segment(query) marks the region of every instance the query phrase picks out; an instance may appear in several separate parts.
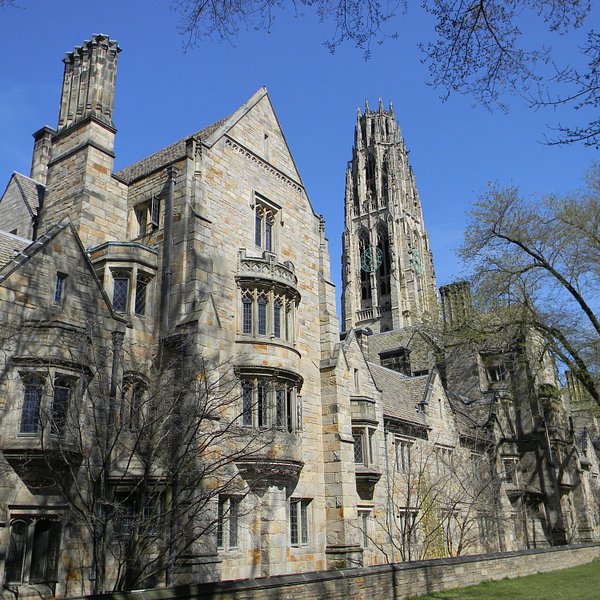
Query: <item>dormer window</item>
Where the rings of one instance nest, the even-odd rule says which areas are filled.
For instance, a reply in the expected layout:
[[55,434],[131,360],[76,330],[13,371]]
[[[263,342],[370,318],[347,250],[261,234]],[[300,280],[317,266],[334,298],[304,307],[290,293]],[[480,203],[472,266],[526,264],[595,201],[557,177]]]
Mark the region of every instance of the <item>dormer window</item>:
[[157,229],[160,223],[160,199],[155,193],[151,199],[145,201],[138,204],[134,207],[134,211],[137,229],[137,238]]
[[410,351],[408,348],[400,347],[395,349],[379,353],[381,366],[391,369],[408,376],[411,376]]
[[495,383],[507,381],[509,377],[509,372],[505,365],[501,364],[487,367],[487,374],[490,382]]

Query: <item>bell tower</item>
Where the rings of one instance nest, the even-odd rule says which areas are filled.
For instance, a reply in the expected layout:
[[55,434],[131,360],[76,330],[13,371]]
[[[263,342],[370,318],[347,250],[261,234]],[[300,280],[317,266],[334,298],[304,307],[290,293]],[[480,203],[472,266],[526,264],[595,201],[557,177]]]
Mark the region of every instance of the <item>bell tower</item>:
[[421,205],[413,173],[408,161],[408,155],[399,126],[395,120],[392,103],[386,111],[380,98],[378,110],[372,112],[366,102],[364,114],[358,108],[352,157],[346,172],[345,207],[345,225],[343,237],[342,284],[342,307],[344,330],[354,327],[369,327],[376,333],[413,325],[431,316],[438,317],[439,307],[433,263],[428,237],[424,225]]

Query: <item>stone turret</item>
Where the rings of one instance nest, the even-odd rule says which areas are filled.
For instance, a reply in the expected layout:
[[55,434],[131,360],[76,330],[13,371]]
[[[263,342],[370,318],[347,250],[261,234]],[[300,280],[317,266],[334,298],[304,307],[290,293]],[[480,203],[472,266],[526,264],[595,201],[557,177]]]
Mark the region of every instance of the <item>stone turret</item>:
[[439,310],[432,256],[424,223],[419,195],[400,128],[395,119],[392,103],[386,111],[380,98],[377,111],[371,111],[367,102],[363,113],[358,109],[355,131],[353,155],[346,172],[345,227],[343,242],[342,304],[344,329],[369,326],[375,332],[386,331],[417,323],[429,315],[436,316]]
[[68,217],[74,224],[85,246],[95,246],[107,241],[125,239],[127,219],[125,185],[113,178],[115,128],[113,122],[113,113],[117,59],[120,49],[117,42],[101,33],[66,55],[57,133],[52,136],[48,162],[44,153],[52,130],[41,130],[45,134],[35,144],[33,166],[41,179],[47,170],[46,192],[37,230],[41,234],[54,224]]

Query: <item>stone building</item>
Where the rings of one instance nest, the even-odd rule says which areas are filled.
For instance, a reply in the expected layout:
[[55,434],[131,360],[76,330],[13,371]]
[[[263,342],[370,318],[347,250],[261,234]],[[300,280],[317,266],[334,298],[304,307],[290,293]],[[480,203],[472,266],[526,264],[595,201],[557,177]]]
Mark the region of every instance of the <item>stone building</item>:
[[550,363],[532,371],[531,350],[537,343],[524,332],[477,345],[458,335],[456,326],[469,311],[468,290],[460,283],[441,289],[445,324],[441,326],[433,263],[415,181],[392,108],[358,113],[352,162],[347,170],[343,276],[343,335],[339,331],[324,223],[312,207],[266,90],[262,87],[235,113],[115,173],[113,106],[119,45],[105,35],[97,35],[67,55],[57,129],[45,127],[35,133],[30,177],[14,172],[0,201],[0,482],[0,544],[8,550],[0,558],[4,596],[67,596],[104,590],[253,577],[598,539],[598,461],[592,444],[597,431],[580,415],[574,425]]

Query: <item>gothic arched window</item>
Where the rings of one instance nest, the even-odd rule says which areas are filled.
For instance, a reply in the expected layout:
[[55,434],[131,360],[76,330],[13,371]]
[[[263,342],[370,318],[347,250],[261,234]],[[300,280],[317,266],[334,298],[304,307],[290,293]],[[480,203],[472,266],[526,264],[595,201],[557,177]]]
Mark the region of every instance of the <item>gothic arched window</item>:
[[363,301],[370,300],[372,296],[370,273],[365,267],[364,262],[364,258],[366,254],[371,252],[371,247],[368,233],[363,230],[359,235],[360,281],[361,300]]
[[366,177],[367,195],[371,200],[371,208],[376,208],[377,204],[376,179],[375,158],[372,153],[368,152],[367,154],[366,167]]
[[381,257],[381,261],[377,270],[377,278],[378,294],[380,299],[385,296],[390,294],[390,259],[389,238],[386,224],[380,223],[377,229],[377,255]]
[[[382,203],[385,207],[389,202],[389,193],[390,183],[389,179],[390,175],[389,162],[389,153],[386,153],[382,165]],[[387,120],[386,125],[387,127]]]

